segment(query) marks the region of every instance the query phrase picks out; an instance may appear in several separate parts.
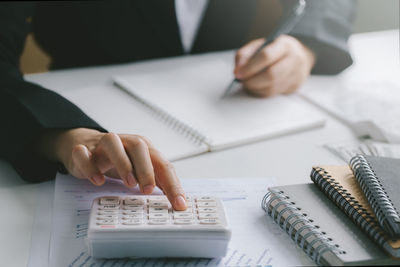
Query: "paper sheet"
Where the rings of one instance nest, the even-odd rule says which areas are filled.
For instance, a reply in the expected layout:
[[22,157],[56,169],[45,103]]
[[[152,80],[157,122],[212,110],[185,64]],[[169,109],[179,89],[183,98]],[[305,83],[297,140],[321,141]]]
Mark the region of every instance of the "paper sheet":
[[349,163],[350,159],[358,154],[377,156],[384,157],[396,158],[400,158],[400,144],[389,144],[380,142],[370,141],[365,141],[361,143],[347,142],[342,143],[338,144],[326,144],[322,146],[340,158],[347,163]]
[[399,83],[379,81],[365,83],[359,82],[347,82],[339,83],[336,79],[334,82],[331,78],[321,77],[312,77],[308,83],[302,91],[302,95],[308,100],[337,118],[349,126],[355,133],[359,137],[369,137],[377,141],[381,141],[393,143],[400,143],[400,87]]
[[125,188],[119,182],[109,182],[106,186],[100,187],[93,186],[89,182],[80,180],[64,175],[58,175],[56,182],[53,215],[52,238],[51,238],[49,266],[102,266],[106,267],[149,266],[286,266],[301,265],[303,254],[299,253],[294,243],[264,212],[260,206],[261,200],[266,192],[268,187],[273,185],[273,179],[264,178],[222,179],[182,179],[182,183],[187,194],[203,194],[214,195],[222,198],[226,209],[230,226],[232,230],[232,235],[227,256],[222,259],[200,259],[186,260],[167,259],[117,260],[93,260],[87,253],[85,244],[88,216],[88,212],[93,198],[103,195],[116,194],[138,193],[138,191]]
[[32,229],[31,244],[30,257],[29,255],[28,267],[48,267],[49,260],[50,240],[51,236],[52,218],[52,212],[54,196],[54,181],[49,181],[40,184],[38,197],[36,205],[35,216]]

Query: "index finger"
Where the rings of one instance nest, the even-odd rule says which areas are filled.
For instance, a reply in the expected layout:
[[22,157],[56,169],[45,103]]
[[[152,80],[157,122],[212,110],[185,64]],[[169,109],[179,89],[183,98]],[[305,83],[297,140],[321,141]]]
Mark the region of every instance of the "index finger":
[[173,166],[154,146],[147,138],[141,137],[147,143],[149,150],[156,178],[157,185],[163,190],[172,205],[175,210],[185,210],[187,206],[186,205],[186,200],[184,191],[176,174]]
[[265,41],[264,37],[259,39],[253,40],[237,50],[235,57],[235,74],[240,71],[241,67],[245,65],[246,63],[252,56],[261,46]]
[[258,53],[251,57],[244,66],[240,69],[236,75],[238,79],[244,80],[249,78],[255,75],[266,68],[270,66],[279,60],[287,54],[288,50],[285,42],[282,41],[282,39],[278,38],[270,44],[261,49]]

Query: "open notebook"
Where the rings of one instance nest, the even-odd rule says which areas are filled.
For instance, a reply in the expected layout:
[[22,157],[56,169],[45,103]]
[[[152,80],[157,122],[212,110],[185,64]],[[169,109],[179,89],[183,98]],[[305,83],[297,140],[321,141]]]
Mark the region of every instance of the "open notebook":
[[157,149],[163,153],[165,157],[172,161],[190,156],[207,152],[208,148],[205,144],[197,143],[188,138],[183,138],[179,132],[174,131],[166,124],[160,123],[159,119],[142,106],[138,104],[135,100],[128,96],[123,92],[110,85],[101,85],[62,91],[61,94],[79,107],[87,114],[109,131],[120,133],[124,133],[135,134],[145,136],[150,139]]
[[324,120],[315,109],[297,95],[285,96],[278,96],[266,99],[252,97],[242,91],[222,99],[221,95],[233,78],[231,65],[219,60],[212,60],[207,62],[195,62],[191,65],[177,68],[153,71],[149,73],[114,77],[114,84],[128,93],[150,110],[159,115],[160,119],[195,142],[206,144],[210,151],[222,149],[318,127],[324,125]]

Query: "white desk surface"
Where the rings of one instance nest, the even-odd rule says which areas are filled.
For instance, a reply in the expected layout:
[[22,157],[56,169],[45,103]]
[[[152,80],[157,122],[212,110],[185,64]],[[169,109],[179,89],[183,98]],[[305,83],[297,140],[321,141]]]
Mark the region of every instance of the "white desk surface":
[[[341,164],[342,162],[329,152],[321,148],[321,144],[356,140],[351,131],[336,120],[326,115],[327,123],[325,127],[310,131],[300,133],[222,151],[209,153],[175,162],[175,167],[180,178],[195,177],[221,178],[226,177],[242,177],[245,183],[246,177],[276,177],[279,184],[286,184],[310,182],[309,173],[313,164]],[[1,266],[26,266],[29,258],[32,225],[38,192],[38,185],[28,184],[21,180],[15,172],[7,163],[0,161],[0,200],[3,204],[2,214],[0,221],[0,252]],[[398,79],[399,69],[399,30],[352,35],[350,45],[355,62],[353,66],[337,76],[325,79],[330,82],[349,81],[363,81],[371,79],[388,80]],[[110,79],[111,75],[145,71],[149,69],[169,67],[189,63],[191,58],[187,56],[184,60],[171,58],[140,63],[66,70],[26,76],[28,80],[39,83],[58,92],[99,84],[107,84],[111,86]],[[209,57],[223,57],[231,61],[233,53],[231,52],[213,53],[200,56],[204,61]],[[304,87],[312,85],[309,81]]]

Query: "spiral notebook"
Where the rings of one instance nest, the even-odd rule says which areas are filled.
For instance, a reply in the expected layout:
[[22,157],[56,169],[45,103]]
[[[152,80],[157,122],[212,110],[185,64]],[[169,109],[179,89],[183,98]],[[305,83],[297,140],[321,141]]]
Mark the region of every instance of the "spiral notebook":
[[140,135],[147,137],[163,155],[171,161],[177,160],[191,156],[208,152],[208,147],[204,144],[195,141],[188,136],[182,139],[182,132],[176,131],[177,129],[169,126],[163,123],[159,123],[159,117],[141,106],[133,99],[120,90],[116,90],[114,86],[106,85],[97,85],[88,87],[68,90],[61,92],[64,97],[68,99],[84,111],[88,115],[99,123],[103,127],[109,131],[117,133],[133,134]]
[[392,236],[400,237],[400,217],[396,207],[400,210],[400,198],[399,194],[400,184],[400,159],[388,158],[363,155],[357,155],[351,159],[350,164],[355,176],[368,200],[379,222],[380,226]]
[[115,85],[126,92],[152,112],[158,114],[161,121],[172,126],[178,131],[195,142],[206,144],[210,152],[218,150],[297,132],[323,126],[324,120],[320,112],[297,95],[279,96],[268,98],[259,98],[250,96],[242,91],[222,99],[221,94],[233,79],[232,66],[221,60],[195,61],[190,65],[185,64],[173,69],[154,70],[144,73],[113,77]]
[[273,219],[294,241],[307,254],[319,265],[347,266],[352,265],[399,265],[400,261],[389,257],[372,242],[368,238],[348,217],[313,184],[311,183],[285,186],[271,187],[262,202],[262,207]]
[[311,173],[311,178],[315,184],[319,187],[321,191],[327,195],[331,201],[337,205],[362,231],[367,234],[369,238],[390,255],[394,257],[400,257],[400,239],[396,240],[392,239],[379,225],[378,220],[368,202],[368,201],[356,179],[352,171],[348,165],[341,166],[314,166]]

